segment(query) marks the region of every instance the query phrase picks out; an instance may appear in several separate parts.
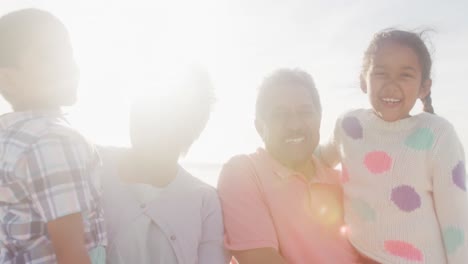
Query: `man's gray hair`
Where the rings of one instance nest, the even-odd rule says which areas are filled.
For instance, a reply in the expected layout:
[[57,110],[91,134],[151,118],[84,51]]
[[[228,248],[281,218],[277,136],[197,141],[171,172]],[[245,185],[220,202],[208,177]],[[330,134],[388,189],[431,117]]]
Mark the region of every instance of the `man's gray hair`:
[[310,93],[312,98],[313,104],[316,109],[318,114],[321,116],[322,110],[320,98],[313,79],[311,75],[305,71],[296,68],[296,69],[281,68],[275,71],[264,79],[259,88],[256,103],[256,119],[263,119],[265,116],[265,106],[268,102],[268,94],[272,88],[283,87],[301,86],[307,89]]

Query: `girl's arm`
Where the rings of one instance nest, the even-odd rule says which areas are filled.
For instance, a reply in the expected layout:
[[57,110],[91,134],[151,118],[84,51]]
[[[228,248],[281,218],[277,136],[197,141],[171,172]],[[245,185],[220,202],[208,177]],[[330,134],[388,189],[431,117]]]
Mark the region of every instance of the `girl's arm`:
[[202,224],[202,236],[198,250],[198,257],[199,255],[198,263],[209,263],[218,264],[229,263],[228,254],[224,248],[223,241],[224,230],[221,207],[216,191],[210,190],[205,197],[204,206],[202,210],[202,217],[204,217]]
[[452,126],[450,124],[445,130],[439,139],[434,150],[433,171],[433,186],[434,204],[445,246],[446,255],[449,263],[468,263],[468,198],[466,190],[466,181],[465,160],[464,151],[461,143]]

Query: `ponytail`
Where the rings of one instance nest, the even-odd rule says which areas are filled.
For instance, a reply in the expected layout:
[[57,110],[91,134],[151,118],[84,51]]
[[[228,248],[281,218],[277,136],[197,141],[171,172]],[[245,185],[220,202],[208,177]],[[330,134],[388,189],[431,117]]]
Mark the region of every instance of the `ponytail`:
[[434,114],[434,109],[432,105],[431,91],[425,98],[421,99],[421,100],[423,104],[423,111],[429,113]]

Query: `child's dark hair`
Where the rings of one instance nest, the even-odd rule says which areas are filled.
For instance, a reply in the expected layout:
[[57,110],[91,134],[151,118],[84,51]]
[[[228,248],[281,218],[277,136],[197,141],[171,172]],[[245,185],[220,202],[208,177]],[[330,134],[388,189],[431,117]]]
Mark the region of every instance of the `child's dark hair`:
[[62,23],[54,16],[51,13],[37,9],[30,8],[32,9],[24,9],[12,12],[5,15],[0,18],[0,67],[14,66],[17,62],[19,56],[31,41],[35,34],[42,27],[50,24],[64,27]]
[[[422,73],[422,80],[423,82],[429,79],[431,74],[432,61],[430,53],[421,36],[427,31],[422,31],[421,33],[392,29],[386,29],[375,34],[370,44],[364,54],[361,72],[361,76],[365,76],[370,66],[372,59],[381,46],[390,41],[395,42],[410,47],[416,54],[421,65]],[[425,112],[434,113],[430,92],[426,97],[421,100],[423,104]]]

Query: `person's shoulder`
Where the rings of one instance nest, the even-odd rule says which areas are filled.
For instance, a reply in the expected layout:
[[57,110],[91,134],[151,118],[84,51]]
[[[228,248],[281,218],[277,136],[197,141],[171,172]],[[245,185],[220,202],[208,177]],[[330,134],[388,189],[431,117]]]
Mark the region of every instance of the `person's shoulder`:
[[8,133],[4,133],[6,140],[14,139],[15,142],[27,147],[28,146],[33,144],[40,139],[45,136],[49,135],[52,127],[55,127],[55,122],[50,118],[35,112],[13,112],[8,114],[3,118],[7,120],[8,126],[5,130]]
[[350,122],[352,123],[361,122],[367,119],[368,119],[369,111],[368,109],[364,109],[361,108],[357,109],[351,109],[344,112],[338,115],[335,125],[337,126],[341,126],[343,122]]
[[212,188],[210,185],[205,182],[201,180],[190,172],[181,166],[179,164],[179,176],[187,183],[191,186],[197,187],[208,188],[208,189]]
[[28,152],[31,147],[47,129],[46,123],[43,119],[35,117],[31,113],[14,112],[5,114],[0,117],[1,127],[0,143],[2,148],[9,151],[3,151],[0,155],[0,161],[3,165],[8,164],[14,166],[23,155],[23,154]]
[[216,189],[212,186],[206,182],[205,182],[199,178],[195,175],[194,175],[183,167],[179,165],[179,169],[178,176],[177,176],[180,180],[177,188],[181,188],[194,190],[202,193],[207,192],[209,193],[212,192],[216,193]]
[[79,131],[71,126],[66,120],[62,114],[56,113],[48,113],[29,111],[31,112],[15,112],[11,114],[9,118],[14,119],[13,123],[10,119],[11,126],[8,127],[4,140],[8,142],[14,141],[19,146],[27,150],[33,147],[50,144],[60,144],[70,146],[71,148],[80,147],[90,150],[93,146],[90,141],[85,138]]
[[435,138],[442,137],[447,137],[455,139],[457,134],[454,125],[450,121],[443,117],[438,115],[423,112],[417,115],[419,123],[418,128],[430,129],[432,136],[437,137]]
[[183,199],[185,205],[193,208],[197,208],[200,212],[203,219],[208,215],[216,211],[221,215],[221,204],[219,196],[216,188],[198,178],[191,173],[184,169],[185,168],[180,167],[179,175],[183,180],[183,184],[177,184],[176,188],[177,192],[173,192],[174,194],[177,193],[176,197]]
[[95,145],[79,131],[73,127],[63,118],[47,118],[45,121],[45,126],[43,130],[37,133],[37,140],[31,146],[31,148],[39,148],[47,146],[55,146],[62,149],[65,152],[73,153],[75,159],[80,159],[83,161],[91,159],[99,159]]
[[335,121],[334,134],[335,140],[339,140],[340,137],[343,130],[348,130],[352,131],[353,135],[358,136],[362,133],[362,129],[363,123],[368,120],[369,110],[365,109],[351,109],[342,113],[337,117]]
[[91,155],[95,150],[94,145],[87,139],[76,129],[69,125],[63,116],[58,114],[53,115],[31,112],[26,113],[15,113],[20,116],[19,121],[9,128],[9,135],[10,139],[6,138],[7,143],[13,141],[17,143],[19,142],[18,146],[22,146],[24,152],[37,148],[42,148],[46,146],[62,146],[62,150],[73,151],[78,155],[86,154],[87,155]]
[[181,166],[179,168],[179,176],[183,182],[183,184],[179,185],[179,192],[181,187],[188,193],[194,193],[206,199],[217,199],[217,191],[215,187],[203,181],[199,178],[195,176]]
[[429,126],[435,128],[453,128],[453,125],[445,118],[439,115],[423,112],[417,115],[417,116],[420,121],[421,125]]
[[82,169],[96,171],[101,165],[101,160],[95,145],[87,138],[76,129],[71,126],[63,116],[55,116],[48,116],[42,117],[43,129],[37,132],[36,140],[29,145],[28,152],[45,157],[42,160],[49,160],[50,164],[54,163],[54,158],[58,163],[57,156],[62,156],[61,162],[62,161],[64,167],[67,163],[71,166]]
[[361,118],[366,116],[370,113],[368,109],[358,108],[355,109],[350,109],[344,112],[340,115],[339,115],[338,119],[342,119],[354,117],[357,118]]
[[60,117],[49,117],[44,120],[44,128],[41,133],[39,133],[40,137],[56,137],[69,140],[76,141],[85,142],[89,142],[77,129],[72,127],[64,118]]
[[229,166],[234,167],[242,167],[248,165],[250,157],[257,155],[255,154],[238,154],[228,159],[223,165],[223,167]]
[[258,153],[236,155],[230,158],[223,166],[220,172],[217,185],[218,193],[222,194],[228,192],[236,192],[240,191],[248,186],[252,186],[258,183],[258,173],[255,167],[259,165],[261,155],[257,152]]
[[260,154],[257,151],[256,153],[246,154],[239,154],[232,157],[223,164],[220,174],[219,181],[223,181],[227,178],[235,177],[239,179],[242,177],[245,177],[249,175],[249,172],[252,172],[254,169],[254,165],[259,159]]

